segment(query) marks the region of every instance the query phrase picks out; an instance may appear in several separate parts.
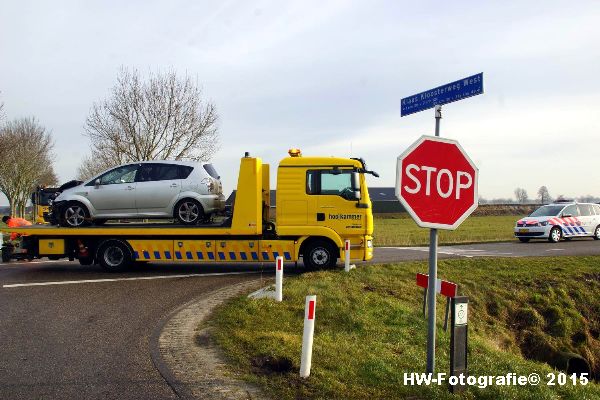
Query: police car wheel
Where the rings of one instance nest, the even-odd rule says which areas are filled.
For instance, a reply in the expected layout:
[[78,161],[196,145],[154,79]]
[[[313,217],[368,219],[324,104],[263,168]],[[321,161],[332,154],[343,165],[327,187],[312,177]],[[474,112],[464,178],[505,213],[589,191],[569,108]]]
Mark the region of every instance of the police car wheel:
[[550,232],[549,234],[548,241],[554,243],[556,243],[560,241],[562,237],[562,232],[560,228],[558,227],[553,227]]
[[530,241],[530,238],[520,237],[518,238],[520,242],[526,243]]
[[594,239],[595,240],[600,240],[600,225],[599,225],[595,228],[594,233],[593,237]]

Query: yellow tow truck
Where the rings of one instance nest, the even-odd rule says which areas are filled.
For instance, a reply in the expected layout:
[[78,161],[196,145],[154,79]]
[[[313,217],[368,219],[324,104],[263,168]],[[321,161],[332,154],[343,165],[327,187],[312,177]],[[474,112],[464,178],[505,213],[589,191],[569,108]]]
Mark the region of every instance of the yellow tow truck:
[[270,189],[270,167],[259,158],[247,154],[241,159],[235,201],[231,217],[219,224],[195,226],[181,226],[170,224],[110,224],[100,227],[87,227],[73,228],[53,226],[35,226],[19,228],[2,228],[8,232],[22,233],[29,259],[42,257],[78,259],[81,265],[98,264],[108,271],[120,271],[135,262],[274,262],[279,255],[287,262],[297,262],[301,257],[305,266],[312,269],[333,267],[344,254],[341,250],[347,238],[351,243],[351,260],[370,260],[373,255],[373,224],[372,207],[364,174],[378,174],[368,170],[363,159],[326,157],[303,157],[299,150],[293,148],[278,166],[276,197],[276,222],[269,221]]
[[49,224],[49,216],[50,200],[61,190],[58,188],[47,188],[38,186],[31,196],[31,200],[33,209],[33,222],[36,224]]

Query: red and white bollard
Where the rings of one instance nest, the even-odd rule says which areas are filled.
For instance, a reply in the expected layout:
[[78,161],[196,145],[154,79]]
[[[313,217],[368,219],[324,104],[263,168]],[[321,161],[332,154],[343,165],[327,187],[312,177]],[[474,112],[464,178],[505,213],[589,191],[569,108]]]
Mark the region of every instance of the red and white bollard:
[[305,312],[304,327],[301,358],[300,369],[300,378],[307,378],[310,374],[312,355],[312,350],[314,330],[316,299],[316,295],[310,295],[306,297]]
[[275,300],[279,302],[283,301],[282,300],[282,293],[283,271],[283,257],[279,256],[276,259],[276,266],[275,289]]
[[351,247],[350,240],[346,239],[344,243],[345,259],[345,272],[349,272],[351,269],[356,268],[356,266],[350,264],[350,260],[351,256],[350,255],[350,251]]

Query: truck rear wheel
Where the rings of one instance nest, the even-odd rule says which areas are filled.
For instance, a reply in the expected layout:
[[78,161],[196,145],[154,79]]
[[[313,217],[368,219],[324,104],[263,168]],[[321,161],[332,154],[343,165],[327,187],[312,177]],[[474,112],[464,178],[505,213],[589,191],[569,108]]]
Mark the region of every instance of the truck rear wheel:
[[96,258],[103,269],[109,272],[119,272],[124,270],[132,264],[132,255],[129,246],[121,240],[110,240],[103,243],[98,249],[97,256]]
[[316,240],[306,244],[303,253],[303,263],[306,268],[312,270],[318,269],[331,268],[335,266],[337,262],[337,255],[334,246],[327,242],[322,240]]

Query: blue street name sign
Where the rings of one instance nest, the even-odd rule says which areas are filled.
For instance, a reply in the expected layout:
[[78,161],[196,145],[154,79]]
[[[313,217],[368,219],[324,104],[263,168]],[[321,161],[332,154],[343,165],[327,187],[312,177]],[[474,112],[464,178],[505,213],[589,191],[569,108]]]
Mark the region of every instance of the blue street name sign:
[[454,82],[446,84],[424,92],[401,99],[401,117],[431,108],[437,105],[441,105],[460,100],[483,93],[483,72]]

